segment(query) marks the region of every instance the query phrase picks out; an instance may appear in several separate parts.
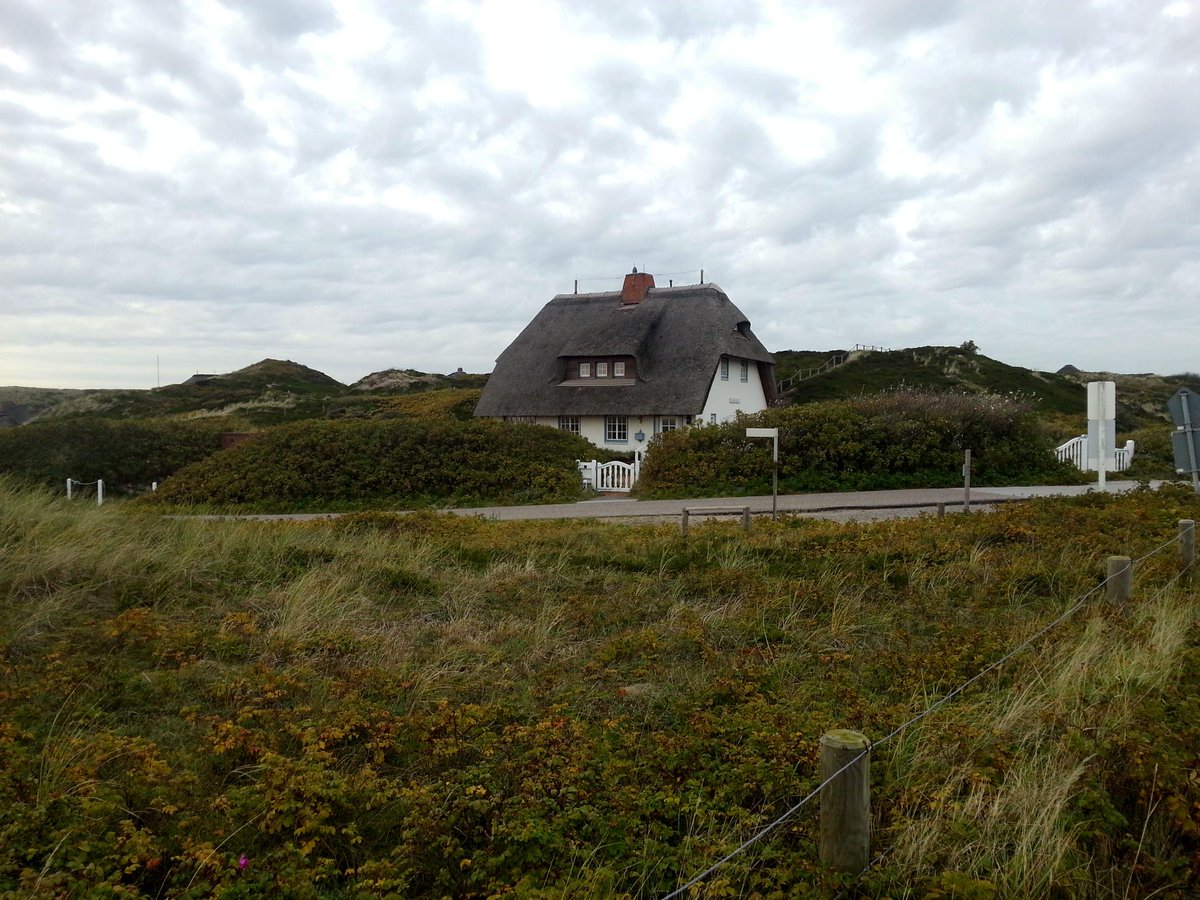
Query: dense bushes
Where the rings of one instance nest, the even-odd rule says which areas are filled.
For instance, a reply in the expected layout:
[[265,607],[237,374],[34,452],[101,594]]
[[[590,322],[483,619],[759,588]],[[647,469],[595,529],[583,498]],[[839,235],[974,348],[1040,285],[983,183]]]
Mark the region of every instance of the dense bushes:
[[960,482],[964,449],[973,450],[973,479],[980,484],[1068,482],[1079,481],[1079,473],[1053,458],[1049,441],[1036,424],[1031,403],[1022,397],[929,392],[905,388],[848,401],[833,401],[774,409],[727,424],[690,429],[658,436],[646,459],[638,489],[643,496],[677,495],[686,493],[733,494],[760,492],[770,489],[770,446],[745,438],[747,425],[780,428],[780,490],[793,492],[953,485]]
[[573,498],[580,493],[581,484],[574,461],[589,453],[591,445],[576,436],[552,429],[479,420],[471,422],[396,420],[388,421],[337,421],[296,423],[265,432],[260,437],[186,469],[162,485],[155,500],[187,504],[250,505],[275,508],[358,506],[365,504],[472,503],[489,501],[540,502]]
[[0,473],[10,474],[24,480],[58,487],[68,478],[86,481],[102,479],[110,490],[148,490],[153,481],[163,479],[185,465],[200,460],[219,449],[219,427],[213,423],[158,420],[126,421],[81,418],[32,424],[0,431]]

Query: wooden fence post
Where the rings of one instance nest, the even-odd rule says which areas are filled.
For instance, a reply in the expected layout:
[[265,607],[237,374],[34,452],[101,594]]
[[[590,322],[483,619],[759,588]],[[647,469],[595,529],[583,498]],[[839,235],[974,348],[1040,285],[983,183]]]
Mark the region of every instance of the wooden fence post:
[[681,520],[681,533],[684,537],[688,534],[689,518],[689,512],[686,507],[682,509]]
[[970,499],[972,468],[972,450],[966,449],[964,455],[963,475],[964,483],[964,512],[970,512]]
[[743,507],[742,519],[742,523],[745,531],[749,532],[751,528],[751,519],[750,506]]
[[1127,556],[1109,556],[1107,562],[1106,598],[1109,602],[1115,604],[1122,604],[1130,600],[1132,592],[1132,577],[1133,571],[1131,558]]
[[1195,521],[1190,519],[1183,519],[1178,522],[1179,536],[1179,552],[1181,560],[1187,566],[1194,565],[1196,548],[1195,537]]
[[943,502],[939,502],[936,504],[937,516],[939,518],[943,518],[945,515],[946,504]]
[[836,729],[821,736],[820,776],[823,783],[844,768],[839,775],[820,790],[820,856],[823,864],[837,871],[857,874],[867,868],[869,861],[869,754],[870,742],[864,734],[848,729]]

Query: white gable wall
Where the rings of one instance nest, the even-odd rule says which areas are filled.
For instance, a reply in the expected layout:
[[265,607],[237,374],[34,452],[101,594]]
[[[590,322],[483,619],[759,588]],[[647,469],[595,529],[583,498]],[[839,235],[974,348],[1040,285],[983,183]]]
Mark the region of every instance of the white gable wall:
[[[735,357],[728,357],[728,380],[722,380],[722,366],[717,366],[701,418],[705,424],[732,421],[738,412],[753,413],[767,409],[767,403],[757,363],[752,360],[745,360]],[[741,381],[741,365],[743,361],[747,363],[747,381]]]

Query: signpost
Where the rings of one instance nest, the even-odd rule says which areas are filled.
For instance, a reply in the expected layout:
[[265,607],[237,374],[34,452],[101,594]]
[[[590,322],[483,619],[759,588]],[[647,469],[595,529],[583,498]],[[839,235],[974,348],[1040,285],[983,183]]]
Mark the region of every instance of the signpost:
[[746,428],[746,434],[747,438],[772,438],[773,444],[772,511],[772,519],[777,520],[778,471],[778,427],[770,428]]
[[1115,470],[1116,433],[1115,428],[1116,402],[1116,384],[1111,381],[1088,382],[1087,389],[1087,413],[1088,417],[1087,450],[1088,468],[1099,472],[1099,486],[1103,489],[1106,484],[1106,472],[1110,469]]
[[1176,471],[1180,474],[1190,474],[1194,488],[1200,492],[1200,440],[1197,435],[1200,431],[1200,396],[1185,388],[1181,388],[1168,401],[1168,409],[1176,426],[1176,431],[1172,433],[1172,442]]

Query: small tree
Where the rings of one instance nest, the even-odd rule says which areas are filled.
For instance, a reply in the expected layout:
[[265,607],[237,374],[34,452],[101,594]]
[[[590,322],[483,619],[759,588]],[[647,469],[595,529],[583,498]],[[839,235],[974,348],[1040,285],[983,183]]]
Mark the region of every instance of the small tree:
[[960,349],[967,354],[973,355],[977,353],[979,348],[973,340],[967,340],[960,345]]

